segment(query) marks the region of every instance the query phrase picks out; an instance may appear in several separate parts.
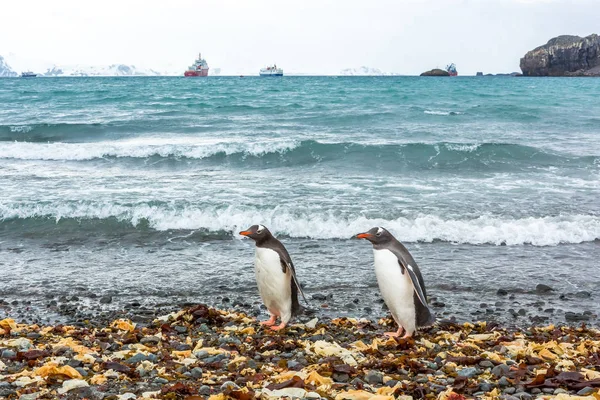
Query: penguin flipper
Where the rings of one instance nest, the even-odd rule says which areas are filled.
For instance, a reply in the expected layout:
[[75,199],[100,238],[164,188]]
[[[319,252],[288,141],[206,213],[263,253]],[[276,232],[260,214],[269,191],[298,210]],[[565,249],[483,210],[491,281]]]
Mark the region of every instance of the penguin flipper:
[[415,293],[422,305],[428,308],[428,304],[425,295],[421,286],[417,275],[415,272],[413,267],[409,264],[404,265],[399,261],[401,268],[404,268],[408,273],[413,285]]
[[292,292],[296,291],[300,293],[307,305],[309,304],[307,300],[297,279],[295,269],[292,263],[282,260],[282,267],[291,271],[292,281]]

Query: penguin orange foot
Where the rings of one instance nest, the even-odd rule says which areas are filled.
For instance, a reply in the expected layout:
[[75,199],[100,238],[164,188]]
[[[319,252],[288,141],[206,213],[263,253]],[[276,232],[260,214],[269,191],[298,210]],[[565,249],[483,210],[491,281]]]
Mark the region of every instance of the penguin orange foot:
[[267,327],[273,326],[276,322],[276,316],[273,315],[269,320],[265,321],[261,321],[260,324],[260,325],[269,326]]
[[385,332],[384,335],[390,337],[398,337],[403,333],[404,329],[401,325],[398,330],[395,332]]
[[274,331],[278,331],[284,329],[286,327],[286,323],[282,322],[280,325],[276,326],[271,326],[271,328],[270,329]]

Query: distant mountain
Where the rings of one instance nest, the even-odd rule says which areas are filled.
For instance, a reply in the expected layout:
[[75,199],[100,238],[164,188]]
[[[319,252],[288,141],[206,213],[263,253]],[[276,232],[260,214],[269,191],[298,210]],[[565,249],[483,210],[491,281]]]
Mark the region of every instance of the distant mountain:
[[18,76],[18,74],[12,70],[12,69],[6,62],[2,56],[0,56],[0,77],[14,77]]
[[46,72],[39,75],[43,76],[54,77],[77,76],[158,76],[162,74],[152,69],[137,68],[133,65],[117,64],[113,64],[108,66],[83,66],[79,65],[71,66],[55,66],[48,68]]
[[379,69],[365,66],[362,66],[358,68],[347,68],[340,71],[340,76],[381,76],[398,75],[393,73],[388,73],[384,72]]

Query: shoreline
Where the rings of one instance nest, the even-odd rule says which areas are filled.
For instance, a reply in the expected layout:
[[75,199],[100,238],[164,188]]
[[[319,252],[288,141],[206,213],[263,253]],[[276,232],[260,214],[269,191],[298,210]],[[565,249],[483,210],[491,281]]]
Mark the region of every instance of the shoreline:
[[123,318],[109,321],[91,321],[79,327],[62,325],[48,326],[18,324],[9,319],[0,320],[0,397],[9,399],[64,398],[117,399],[142,398],[187,399],[226,399],[279,398],[286,395],[301,398],[355,399],[430,398],[450,399],[475,398],[489,399],[580,398],[593,400],[600,398],[600,373],[593,368],[600,363],[600,331],[592,328],[543,326],[507,329],[491,323],[464,324],[442,321],[409,340],[386,339],[382,334],[393,322],[386,318],[376,321],[348,318],[298,320],[279,334],[260,327],[257,321],[243,313],[221,310],[198,304],[158,318],[144,326]]

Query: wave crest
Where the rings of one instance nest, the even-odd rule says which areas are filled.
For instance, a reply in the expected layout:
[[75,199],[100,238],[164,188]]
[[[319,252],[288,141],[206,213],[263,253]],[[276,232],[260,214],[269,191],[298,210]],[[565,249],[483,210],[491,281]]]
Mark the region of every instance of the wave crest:
[[220,208],[214,207],[202,209],[189,205],[179,210],[167,204],[161,205],[140,204],[133,206],[77,202],[59,205],[33,205],[13,207],[0,205],[0,225],[20,220],[19,227],[31,224],[38,229],[40,224],[51,224],[60,231],[61,224],[72,225],[73,221],[98,224],[98,228],[117,229],[109,221],[116,221],[128,230],[132,227],[160,231],[183,230],[191,231],[200,230],[220,236],[224,231],[231,235],[258,222],[270,227],[274,233],[291,237],[321,239],[347,239],[358,233],[375,226],[384,226],[396,235],[400,240],[408,242],[428,242],[439,241],[474,244],[551,246],[566,243],[579,243],[600,240],[600,217],[588,215],[565,215],[514,219],[491,216],[481,216],[477,218],[449,219],[434,215],[420,215],[412,218],[400,217],[391,219],[361,216],[341,216],[331,212],[315,214],[291,210],[232,207]]

